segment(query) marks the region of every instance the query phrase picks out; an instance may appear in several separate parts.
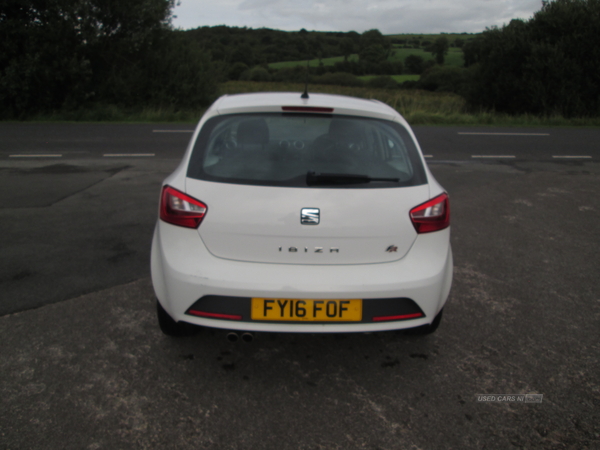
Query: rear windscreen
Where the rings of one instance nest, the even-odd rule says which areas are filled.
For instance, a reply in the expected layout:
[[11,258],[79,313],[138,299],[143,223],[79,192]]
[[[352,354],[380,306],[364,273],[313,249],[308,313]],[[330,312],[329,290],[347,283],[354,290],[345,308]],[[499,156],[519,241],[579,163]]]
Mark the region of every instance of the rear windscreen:
[[424,169],[414,143],[406,129],[396,122],[374,119],[345,116],[275,113],[271,114],[245,114],[218,116],[210,119],[203,127],[195,143],[186,176],[197,179],[228,183],[273,186],[306,187],[311,185],[310,178],[323,180],[319,185],[327,188],[328,180],[343,180],[332,184],[336,187],[369,188],[412,186],[427,183]]

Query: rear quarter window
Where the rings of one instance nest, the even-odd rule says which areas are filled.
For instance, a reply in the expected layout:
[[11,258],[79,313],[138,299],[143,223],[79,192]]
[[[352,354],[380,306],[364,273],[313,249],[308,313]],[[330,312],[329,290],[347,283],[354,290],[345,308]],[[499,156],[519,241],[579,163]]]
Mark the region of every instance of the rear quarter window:
[[396,122],[359,117],[284,113],[280,114],[246,114],[217,116],[207,121],[200,132],[194,145],[187,173],[188,177],[203,180],[228,183],[272,186],[307,187],[307,173],[367,176],[374,179],[393,179],[398,181],[381,181],[338,185],[334,187],[359,188],[377,188],[420,185],[426,183],[425,172],[415,144],[407,130]]

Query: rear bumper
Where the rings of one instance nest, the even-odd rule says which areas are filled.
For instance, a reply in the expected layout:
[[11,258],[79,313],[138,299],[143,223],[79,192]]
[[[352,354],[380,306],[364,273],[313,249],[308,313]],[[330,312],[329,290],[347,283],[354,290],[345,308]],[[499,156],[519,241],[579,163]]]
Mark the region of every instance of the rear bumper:
[[[151,268],[153,285],[157,297],[164,308],[176,321],[183,321],[203,326],[237,330],[287,332],[365,332],[411,328],[431,323],[446,302],[452,281],[452,254],[449,242],[450,229],[419,235],[409,252],[400,260],[388,263],[352,265],[303,265],[252,263],[228,260],[213,256],[206,248],[195,230],[178,227],[158,221],[155,229],[152,247]],[[370,300],[403,298],[412,300],[424,314],[424,317],[398,321],[343,323],[278,323],[229,320],[193,316],[185,312],[200,299],[209,296],[244,298],[259,297],[266,298],[339,299],[362,298],[365,304]]]

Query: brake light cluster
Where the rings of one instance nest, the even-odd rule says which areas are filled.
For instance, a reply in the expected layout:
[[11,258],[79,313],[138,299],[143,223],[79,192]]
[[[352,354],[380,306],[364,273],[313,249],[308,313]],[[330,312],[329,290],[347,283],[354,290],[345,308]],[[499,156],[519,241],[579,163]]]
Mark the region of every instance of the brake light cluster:
[[160,219],[168,223],[189,228],[197,228],[203,220],[207,210],[207,206],[203,203],[169,186],[164,186],[161,194],[160,211]]
[[450,216],[449,199],[448,195],[444,193],[414,208],[410,212],[410,218],[416,230],[419,234],[437,231],[447,228],[450,224]]

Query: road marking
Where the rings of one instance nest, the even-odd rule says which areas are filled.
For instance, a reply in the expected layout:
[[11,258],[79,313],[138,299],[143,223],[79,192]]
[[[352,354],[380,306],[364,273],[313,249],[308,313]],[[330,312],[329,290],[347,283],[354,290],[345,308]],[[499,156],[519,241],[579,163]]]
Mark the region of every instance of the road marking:
[[512,155],[471,155],[472,158],[484,158],[493,159],[512,158],[516,158],[516,156]]
[[592,159],[592,156],[584,156],[566,155],[553,155],[553,158],[558,159]]
[[13,154],[8,156],[10,157],[8,158],[58,158],[62,157],[62,154]]
[[433,158],[433,155],[424,155],[425,158]]
[[156,155],[153,153],[132,153],[130,154],[105,154],[102,156],[107,157],[153,157]]
[[467,135],[490,136],[550,136],[550,134],[548,133],[504,133],[482,132],[459,132],[456,134],[461,135]]
[[170,130],[162,130],[158,129],[160,130],[153,130],[153,133],[192,133],[196,130],[174,130],[176,129]]

